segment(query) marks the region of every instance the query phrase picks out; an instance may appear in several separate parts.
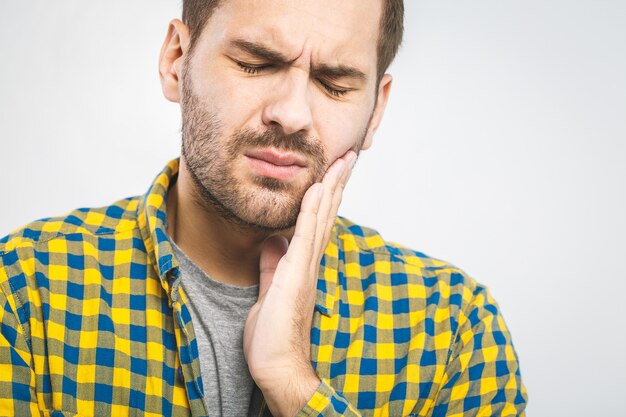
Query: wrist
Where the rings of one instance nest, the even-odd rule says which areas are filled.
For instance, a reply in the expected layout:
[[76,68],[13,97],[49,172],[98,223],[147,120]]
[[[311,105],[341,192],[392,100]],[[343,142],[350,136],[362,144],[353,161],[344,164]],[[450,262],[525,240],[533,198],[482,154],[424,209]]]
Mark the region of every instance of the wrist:
[[311,367],[310,371],[304,372],[297,372],[283,379],[275,379],[272,384],[267,384],[259,387],[263,393],[266,402],[270,410],[275,417],[293,417],[313,396],[322,382]]

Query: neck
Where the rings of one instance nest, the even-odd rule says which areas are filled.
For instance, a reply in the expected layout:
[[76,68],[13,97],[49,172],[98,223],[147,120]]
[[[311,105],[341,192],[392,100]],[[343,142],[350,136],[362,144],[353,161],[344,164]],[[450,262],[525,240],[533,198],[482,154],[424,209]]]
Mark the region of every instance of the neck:
[[245,227],[228,220],[221,216],[216,208],[208,204],[200,204],[194,197],[193,183],[187,170],[181,160],[178,177],[175,184],[170,187],[167,198],[167,214],[168,234],[183,251],[192,260],[214,279],[230,285],[243,286],[255,285],[259,283],[259,261],[262,243],[270,234],[280,234],[290,239],[293,233],[292,229],[286,231],[270,233]]

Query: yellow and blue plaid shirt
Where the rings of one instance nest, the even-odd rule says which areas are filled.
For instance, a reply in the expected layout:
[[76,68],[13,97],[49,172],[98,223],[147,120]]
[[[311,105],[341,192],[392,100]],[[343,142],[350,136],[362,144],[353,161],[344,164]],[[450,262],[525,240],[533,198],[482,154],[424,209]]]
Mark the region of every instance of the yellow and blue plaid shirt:
[[[143,196],[125,199],[103,208],[76,210],[65,216],[36,221],[0,240],[0,416],[206,416],[196,340],[177,264],[166,231],[166,194],[178,171],[178,159],[170,162]],[[311,339],[311,361],[323,383],[297,416],[523,416],[527,398],[511,338],[496,304],[486,289],[454,266],[384,240],[375,232],[339,218],[321,264]]]

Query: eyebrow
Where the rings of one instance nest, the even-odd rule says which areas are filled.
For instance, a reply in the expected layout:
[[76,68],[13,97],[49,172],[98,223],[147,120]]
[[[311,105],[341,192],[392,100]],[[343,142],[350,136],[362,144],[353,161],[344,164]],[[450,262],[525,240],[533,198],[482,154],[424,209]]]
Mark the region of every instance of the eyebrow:
[[[240,39],[235,39],[230,42],[231,46],[262,59],[275,64],[282,65],[290,64],[292,60],[288,59],[285,55],[263,44]],[[321,64],[314,67],[312,70],[313,75],[320,76],[332,79],[349,78],[361,81],[367,80],[367,75],[363,72],[355,67],[344,65],[339,65],[335,66],[326,64]]]
[[236,48],[255,56],[274,63],[279,64],[287,64],[291,61],[284,55],[279,52],[272,49],[262,44],[248,41],[240,39],[235,39],[230,42],[230,45]]
[[351,78],[360,81],[365,81],[367,78],[366,74],[356,68],[344,65],[333,66],[322,64],[317,66],[313,70],[314,75],[322,76],[333,79],[344,78]]

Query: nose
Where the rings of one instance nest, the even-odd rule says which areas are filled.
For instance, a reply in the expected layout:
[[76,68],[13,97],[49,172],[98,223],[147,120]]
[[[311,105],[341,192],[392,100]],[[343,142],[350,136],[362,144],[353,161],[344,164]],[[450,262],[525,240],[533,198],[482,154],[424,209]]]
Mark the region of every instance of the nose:
[[312,118],[309,93],[308,80],[308,75],[298,70],[293,70],[294,72],[290,74],[282,80],[279,86],[269,93],[270,97],[263,111],[263,122],[266,126],[279,125],[286,135],[302,131],[308,131],[312,126]]

